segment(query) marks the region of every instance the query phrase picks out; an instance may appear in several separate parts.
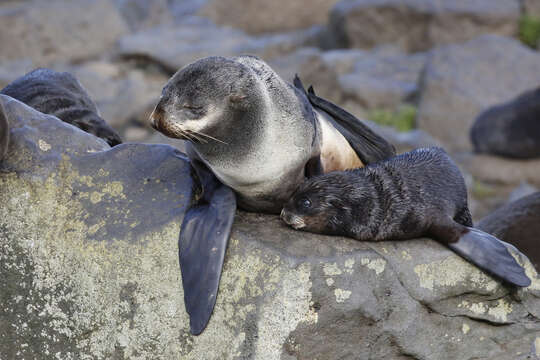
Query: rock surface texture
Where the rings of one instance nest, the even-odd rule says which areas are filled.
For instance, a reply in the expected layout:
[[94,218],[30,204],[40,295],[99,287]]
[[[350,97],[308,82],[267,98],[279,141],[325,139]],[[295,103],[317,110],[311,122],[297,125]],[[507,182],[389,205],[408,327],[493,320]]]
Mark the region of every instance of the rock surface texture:
[[2,28],[0,35],[0,42],[2,49],[0,56],[0,61],[30,58],[35,66],[47,66],[56,61],[65,62],[72,60],[79,60],[98,55],[112,48],[116,40],[127,32],[128,28],[117,9],[109,0],[77,0],[73,1],[53,0],[54,1],[19,2],[0,8],[0,21]]
[[233,228],[215,311],[205,332],[196,338],[189,335],[189,321],[184,309],[177,250],[179,224],[195,190],[187,162],[181,153],[165,145],[124,144],[110,149],[106,143],[56,119],[37,112],[5,96],[0,97],[12,130],[7,157],[8,172],[0,174],[0,330],[0,352],[6,359],[179,359],[525,359],[536,351],[533,344],[540,342],[540,279],[526,258],[517,256],[534,282],[526,289],[515,290],[507,288],[434,241],[423,239],[400,242],[371,243],[309,234],[286,228],[276,216],[238,212]]
[[419,110],[417,118],[418,127],[439,139],[451,150],[470,150],[469,130],[477,116],[488,107],[509,101],[519,94],[537,87],[540,82],[540,54],[526,47],[515,40],[494,35],[484,35],[465,43],[458,45],[450,45],[432,50],[421,80]]
[[444,44],[462,42],[486,33],[490,33],[508,36],[516,35],[518,30],[518,22],[520,14],[520,2],[516,0],[444,0],[440,1],[426,0],[342,0],[333,8],[330,18],[330,29],[336,41],[343,47],[371,48],[383,44],[392,43],[399,46],[404,50],[413,52],[426,50],[434,46]]

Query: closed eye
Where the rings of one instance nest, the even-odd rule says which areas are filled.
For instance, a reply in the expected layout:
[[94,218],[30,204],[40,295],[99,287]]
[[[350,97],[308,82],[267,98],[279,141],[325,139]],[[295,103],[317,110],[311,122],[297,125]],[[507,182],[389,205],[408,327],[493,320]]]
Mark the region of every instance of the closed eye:
[[188,104],[184,104],[183,107],[184,108],[186,109],[199,111],[202,110],[203,107],[201,106],[197,106]]

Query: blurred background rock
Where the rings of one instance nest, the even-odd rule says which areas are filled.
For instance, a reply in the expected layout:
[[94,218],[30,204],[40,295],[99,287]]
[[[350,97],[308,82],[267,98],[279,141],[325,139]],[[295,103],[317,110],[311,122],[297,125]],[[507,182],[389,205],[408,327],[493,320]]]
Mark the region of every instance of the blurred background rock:
[[420,146],[439,145],[447,149],[462,167],[469,185],[473,216],[478,219],[508,201],[530,193],[540,186],[540,160],[516,160],[473,153],[468,131],[478,115],[492,106],[506,102],[540,85],[540,54],[537,50],[540,36],[540,1],[536,0],[239,0],[48,0],[0,1],[0,88],[36,67],[49,67],[59,71],[69,71],[81,81],[97,104],[103,117],[129,142],[168,143],[179,147],[180,142],[165,137],[149,128],[147,119],[167,79],[181,67],[199,58],[212,55],[233,56],[248,53],[260,56],[289,82],[297,72],[306,84],[313,84],[318,94],[335,102],[369,123],[396,145],[400,153]]

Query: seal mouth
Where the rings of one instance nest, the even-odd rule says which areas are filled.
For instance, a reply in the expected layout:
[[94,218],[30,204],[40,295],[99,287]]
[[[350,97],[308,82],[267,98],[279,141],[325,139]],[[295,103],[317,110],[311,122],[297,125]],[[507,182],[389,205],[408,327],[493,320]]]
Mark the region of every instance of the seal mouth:
[[299,230],[306,227],[305,220],[301,217],[290,213],[284,209],[281,212],[280,216],[283,221],[290,226],[296,230]]

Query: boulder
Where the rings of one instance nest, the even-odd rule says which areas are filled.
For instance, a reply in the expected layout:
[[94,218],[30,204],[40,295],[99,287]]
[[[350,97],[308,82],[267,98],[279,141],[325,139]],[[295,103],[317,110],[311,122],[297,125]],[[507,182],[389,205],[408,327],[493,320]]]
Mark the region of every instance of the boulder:
[[178,234],[184,211],[194,195],[188,163],[181,153],[166,145],[123,144],[110,149],[106,143],[56,119],[37,112],[5,96],[0,97],[13,131],[7,158],[8,172],[0,173],[0,303],[0,352],[6,359],[83,359],[87,358],[136,359],[221,359],[244,358],[267,359],[312,359],[359,358],[382,359],[526,359],[540,330],[540,279],[528,259],[514,252],[534,282],[526,289],[511,290],[437,243],[428,239],[374,243],[303,233],[284,226],[276,216],[237,212],[214,313],[206,330],[198,338],[189,335],[189,320],[184,308],[178,257]]
[[510,203],[503,206],[482,219],[477,225],[477,227],[496,236],[501,239],[516,246],[521,251],[529,257],[536,269],[540,271],[540,239],[538,235],[540,232],[540,192],[536,192],[532,194]]
[[417,125],[440,140],[451,150],[470,150],[469,130],[475,118],[488,107],[508,101],[524,91],[537,87],[540,82],[540,53],[533,51],[516,40],[493,35],[485,35],[459,45],[450,45],[433,50],[423,73],[420,88],[420,98]]
[[212,56],[235,56],[248,53],[258,55],[266,59],[289,53],[302,46],[309,45],[317,41],[317,29],[311,29],[290,33],[277,34],[258,37],[252,37],[241,31],[226,27],[219,27],[204,21],[200,21],[193,24],[180,24],[173,26],[161,26],[126,36],[119,41],[119,53],[125,58],[143,58],[159,64],[172,74],[183,66],[203,57]]
[[338,46],[349,47],[369,48],[382,44],[391,43],[399,45],[403,50],[413,52],[427,50],[436,45],[461,42],[471,39],[482,34],[491,33],[507,36],[517,35],[520,12],[520,2],[516,0],[444,0],[440,1],[424,0],[342,0],[333,8],[330,16],[329,25]]
[[540,158],[540,113],[540,87],[522,94],[506,103],[497,105],[489,108],[480,114],[475,120],[470,133],[471,139],[475,152],[493,154],[513,158]]
[[0,56],[0,62],[29,58],[35,67],[48,66],[55,62],[77,61],[99,55],[111,49],[118,38],[127,32],[127,27],[115,6],[108,0],[54,0],[44,2],[38,1],[15,3],[9,6],[0,7],[0,21],[2,28],[0,35],[0,45],[2,49]]
[[169,0],[154,0],[150,1],[144,0],[113,0],[123,18],[130,28],[132,30],[138,30],[162,24],[173,22],[174,18],[169,8]]
[[83,85],[96,103],[102,117],[112,126],[122,132],[130,125],[147,126],[149,116],[159,97],[162,89],[168,78],[164,74],[138,69],[120,64],[98,61],[93,61],[73,66],[68,69]]
[[311,0],[308,2],[301,0],[276,0],[272,1],[260,0],[213,0],[203,7],[199,14],[208,17],[218,24],[225,25],[241,29],[249,33],[256,34],[271,32],[278,32],[289,31],[306,28],[315,25],[321,25],[326,23],[329,10],[339,0]]

